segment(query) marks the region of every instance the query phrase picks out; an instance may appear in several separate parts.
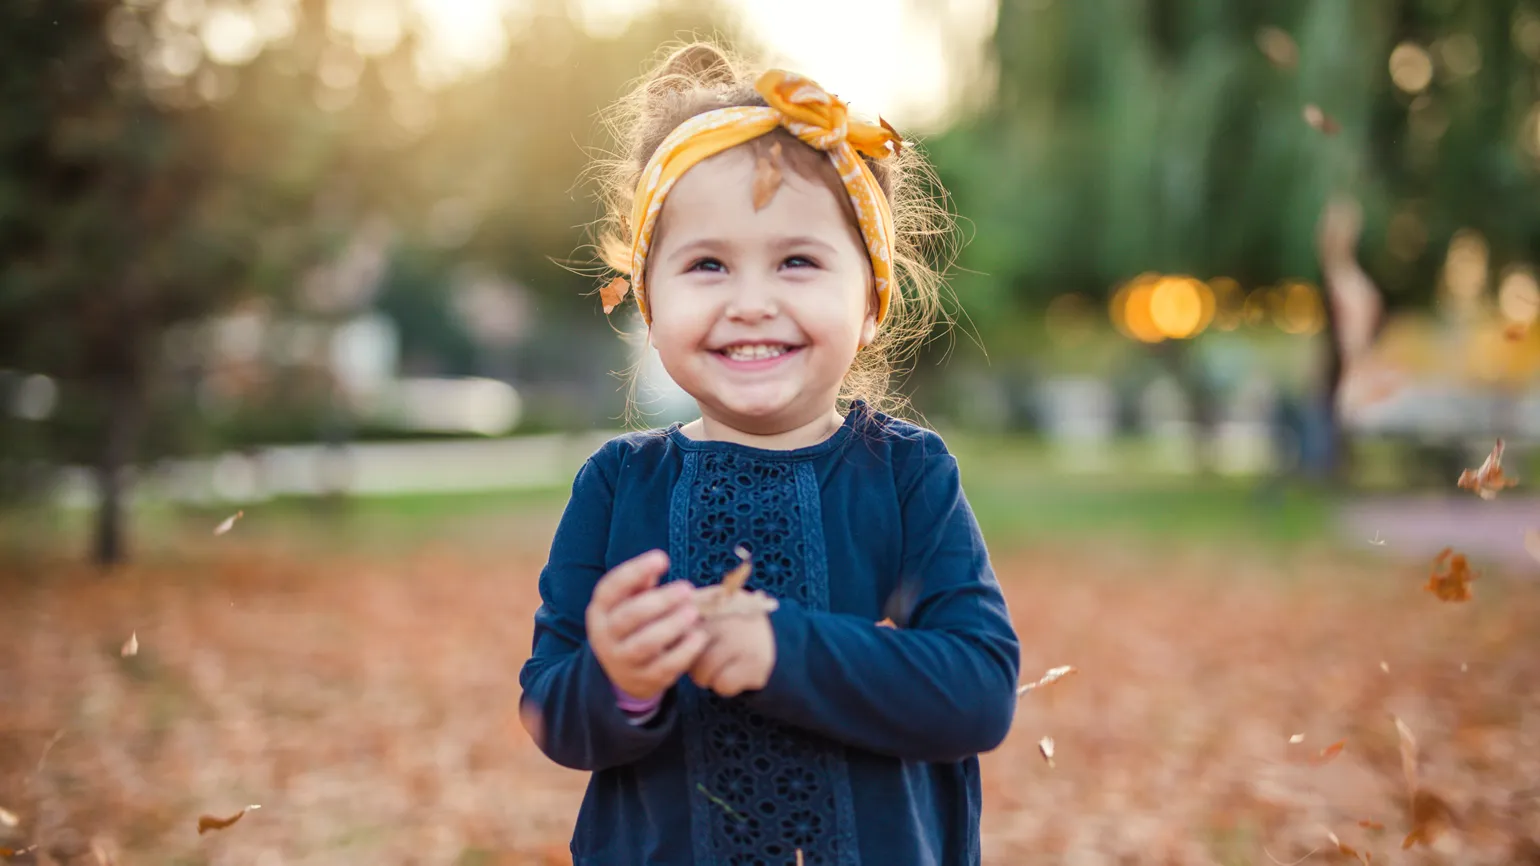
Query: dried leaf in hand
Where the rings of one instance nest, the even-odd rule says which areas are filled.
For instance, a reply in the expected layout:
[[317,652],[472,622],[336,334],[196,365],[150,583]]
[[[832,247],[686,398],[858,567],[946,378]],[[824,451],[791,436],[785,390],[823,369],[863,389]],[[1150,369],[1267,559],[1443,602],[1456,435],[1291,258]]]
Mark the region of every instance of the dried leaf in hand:
[[1407,849],[1416,844],[1431,845],[1447,829],[1455,824],[1455,815],[1451,806],[1436,794],[1427,790],[1417,790],[1413,797],[1411,808],[1412,829],[1403,841],[1402,848]]
[[19,820],[15,814],[3,808],[0,808],[0,825],[9,828],[18,826]]
[[624,277],[618,276],[613,279],[600,290],[600,295],[603,311],[607,316],[622,302],[629,292],[630,288],[629,281]]
[[1053,684],[1064,677],[1078,672],[1077,668],[1067,665],[1053,668],[1048,671],[1037,681],[1019,686],[1017,692],[1019,696],[1031,690]]
[[1463,602],[1472,598],[1469,583],[1478,577],[1478,573],[1470,568],[1466,556],[1446,547],[1435,559],[1433,568],[1429,580],[1424,589],[1432,593],[1443,602]]
[[1328,115],[1320,108],[1313,104],[1306,104],[1302,112],[1305,120],[1310,126],[1326,135],[1334,135],[1340,131],[1340,126],[1336,120]]
[[1476,492],[1482,499],[1489,500],[1494,499],[1500,490],[1517,485],[1517,479],[1505,477],[1501,467],[1501,461],[1505,447],[1503,439],[1498,438],[1491,452],[1479,468],[1475,470],[1465,469],[1457,481],[1458,487]]
[[1322,749],[1317,755],[1311,757],[1307,762],[1313,766],[1320,766],[1329,762],[1339,755],[1344,749],[1346,742],[1345,740],[1339,740]]
[[1372,855],[1366,853],[1360,853],[1354,848],[1344,843],[1337,837],[1335,833],[1328,830],[1327,835],[1332,844],[1336,846],[1340,854],[1366,864],[1372,862]]
[[209,815],[202,815],[198,821],[198,830],[199,836],[209,831],[226,829],[241,819],[247,811],[259,809],[261,805],[249,805],[227,818],[221,818]]
[[1284,70],[1293,69],[1298,63],[1298,50],[1296,44],[1290,35],[1281,29],[1273,26],[1264,26],[1258,30],[1256,37],[1257,44],[1260,50],[1274,66]]
[[749,552],[740,545],[733,550],[740,560],[740,564],[727,573],[720,584],[703,588],[695,592],[694,600],[703,617],[709,619],[728,616],[739,616],[767,614],[779,608],[777,600],[761,591],[746,591],[745,586],[752,573],[752,564]]
[[782,155],[781,145],[778,140],[772,144],[768,153],[760,155],[756,162],[753,184],[753,203],[755,211],[761,210],[771,202],[782,183],[781,159]]
[[123,658],[137,655],[139,649],[136,631],[133,631],[129,639],[121,646],[120,654]]
[[233,528],[235,522],[243,516],[243,511],[239,511],[224,520],[214,529],[213,534],[217,536],[225,534]]
[[1053,738],[1049,736],[1044,736],[1039,740],[1038,747],[1040,752],[1051,768],[1055,767],[1054,759],[1055,749],[1055,744]]

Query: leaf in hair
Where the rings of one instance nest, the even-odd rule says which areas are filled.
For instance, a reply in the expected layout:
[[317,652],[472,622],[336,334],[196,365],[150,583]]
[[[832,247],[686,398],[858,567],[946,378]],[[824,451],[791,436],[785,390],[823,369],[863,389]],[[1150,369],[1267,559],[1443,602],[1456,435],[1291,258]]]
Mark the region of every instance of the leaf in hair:
[[631,288],[626,278],[617,276],[601,289],[600,295],[604,313],[608,315],[623,301]]
[[781,158],[782,154],[781,142],[773,142],[768,153],[760,155],[756,163],[753,184],[753,201],[755,212],[761,210],[772,201],[782,182]]

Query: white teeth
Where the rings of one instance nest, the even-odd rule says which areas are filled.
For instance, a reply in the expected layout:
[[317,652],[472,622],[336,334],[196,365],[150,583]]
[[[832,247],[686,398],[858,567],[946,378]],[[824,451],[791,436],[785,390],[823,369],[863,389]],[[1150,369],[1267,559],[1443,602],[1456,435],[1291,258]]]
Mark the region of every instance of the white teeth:
[[742,361],[766,359],[779,356],[786,353],[787,347],[783,345],[756,344],[754,345],[737,345],[726,348],[723,352],[729,359]]

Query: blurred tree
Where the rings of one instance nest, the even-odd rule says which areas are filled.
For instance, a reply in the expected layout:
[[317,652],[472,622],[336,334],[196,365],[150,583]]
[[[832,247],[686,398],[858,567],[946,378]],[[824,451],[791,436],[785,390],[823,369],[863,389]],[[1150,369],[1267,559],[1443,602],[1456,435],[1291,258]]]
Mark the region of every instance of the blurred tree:
[[[1536,62],[1540,60],[1540,5],[1532,0],[1229,3],[1219,0],[1038,0],[1001,3],[992,47],[997,70],[995,99],[931,145],[942,176],[974,230],[956,286],[986,335],[1006,339],[1021,316],[1067,290],[1105,299],[1118,284],[1143,271],[1232,277],[1249,287],[1289,278],[1319,279],[1313,234],[1328,197],[1342,192],[1364,203],[1367,227],[1358,253],[1394,306],[1431,304],[1445,248],[1457,229],[1472,228],[1491,241],[1494,266],[1540,256]],[[1182,345],[1156,350],[1183,370]],[[1304,118],[1310,104],[1321,110],[1313,125]]]

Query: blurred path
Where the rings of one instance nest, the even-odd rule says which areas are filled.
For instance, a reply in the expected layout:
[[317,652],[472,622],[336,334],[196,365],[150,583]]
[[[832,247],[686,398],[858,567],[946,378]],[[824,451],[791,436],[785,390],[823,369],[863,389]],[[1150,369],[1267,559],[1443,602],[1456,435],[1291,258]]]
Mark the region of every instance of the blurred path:
[[1376,548],[1393,557],[1412,559],[1430,559],[1448,545],[1471,556],[1474,564],[1484,561],[1516,568],[1527,568],[1540,574],[1540,564],[1524,549],[1523,532],[1540,526],[1540,499],[1504,495],[1493,501],[1484,501],[1472,495],[1441,496],[1405,497],[1364,500],[1344,505],[1339,510],[1338,533],[1346,544],[1367,546],[1376,535],[1386,543]]

